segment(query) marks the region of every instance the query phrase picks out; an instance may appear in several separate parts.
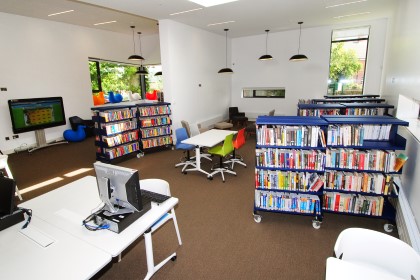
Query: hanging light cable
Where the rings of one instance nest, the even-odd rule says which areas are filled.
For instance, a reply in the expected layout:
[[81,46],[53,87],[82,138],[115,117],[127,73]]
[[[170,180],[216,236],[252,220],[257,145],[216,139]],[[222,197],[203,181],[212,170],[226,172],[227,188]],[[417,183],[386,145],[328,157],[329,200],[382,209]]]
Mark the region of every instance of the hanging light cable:
[[[143,56],[142,59],[141,64],[138,70],[135,74],[143,75],[147,75],[149,74],[147,70],[143,67],[142,62],[144,60]],[[141,40],[141,32],[137,32],[139,36],[139,46],[140,56],[142,55]]]
[[260,60],[270,60],[274,58],[270,55],[269,56],[267,48],[268,42],[268,32],[271,30],[265,30],[266,34],[266,52],[265,52],[266,54],[261,56],[259,59]]
[[134,32],[135,26],[129,26],[132,28],[133,40],[133,50],[134,54],[130,56],[129,56],[128,60],[136,60],[134,61],[140,60],[144,60],[144,58],[142,56],[138,55],[135,54],[136,50],[135,52],[135,37]]
[[299,37],[298,54],[292,56],[289,60],[292,61],[301,61],[308,60],[308,57],[306,55],[302,54],[300,54],[300,48],[301,32],[301,25],[304,23],[302,22],[298,22],[298,23],[300,27]]
[[233,70],[232,69],[227,67],[227,31],[230,29],[224,29],[224,30],[226,33],[226,68],[224,68],[218,71],[218,73],[233,73]]

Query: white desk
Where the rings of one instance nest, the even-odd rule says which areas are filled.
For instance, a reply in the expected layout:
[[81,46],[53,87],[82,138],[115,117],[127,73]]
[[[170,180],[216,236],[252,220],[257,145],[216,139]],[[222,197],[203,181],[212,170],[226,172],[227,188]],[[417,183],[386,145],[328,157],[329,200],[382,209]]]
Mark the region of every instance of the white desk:
[[182,143],[186,144],[190,144],[196,146],[196,167],[194,168],[187,169],[184,171],[198,171],[203,173],[209,176],[209,173],[201,168],[201,164],[200,147],[213,147],[219,143],[224,141],[225,137],[230,134],[236,134],[238,131],[226,130],[212,129],[207,131],[187,139],[183,140]]
[[[396,276],[379,269],[350,262],[331,257],[327,259],[326,268],[326,280],[371,280],[375,279],[388,280],[402,280],[402,278]],[[392,258],[392,251],[390,256]]]
[[153,224],[157,221],[167,212],[174,208],[178,202],[177,198],[172,197],[159,205],[152,204],[152,208],[135,222],[119,234],[113,232],[108,230],[89,231],[82,225],[82,221],[91,214],[91,211],[101,204],[97,188],[96,178],[92,176],[87,176],[55,190],[21,204],[22,207],[32,209],[34,215],[72,235],[108,253],[114,257],[119,256],[127,247],[144,234],[145,238],[148,267],[148,274],[147,279],[167,261],[176,256],[176,252],[156,266],[154,266],[151,239],[151,233],[149,230]]
[[89,279],[113,259],[111,255],[87,243],[82,241],[33,215],[31,222],[24,231],[34,231],[52,242],[49,246],[44,247],[34,240],[41,241],[34,235],[24,235],[20,230],[24,222],[19,223],[0,232],[0,279]]

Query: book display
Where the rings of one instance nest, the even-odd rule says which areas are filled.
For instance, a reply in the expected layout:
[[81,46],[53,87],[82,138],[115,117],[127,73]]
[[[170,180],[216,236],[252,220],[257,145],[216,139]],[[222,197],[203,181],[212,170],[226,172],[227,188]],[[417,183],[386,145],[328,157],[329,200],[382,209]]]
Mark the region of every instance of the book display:
[[399,190],[394,181],[401,172],[399,162],[408,159],[404,154],[398,154],[395,150],[405,150],[406,140],[397,133],[398,126],[407,126],[408,123],[389,116],[334,116],[312,117],[291,116],[279,117],[262,116],[257,118],[257,136],[255,182],[254,221],[261,222],[262,216],[257,212],[264,211],[315,216],[312,227],[319,228],[324,213],[345,214],[385,219],[389,222],[383,227],[387,231],[392,231],[395,220],[395,209],[390,200],[398,196]]
[[311,116],[334,115],[356,115],[363,116],[376,115],[381,116],[390,114],[389,110],[394,108],[394,106],[389,104],[373,102],[361,102],[360,100],[357,102],[351,102],[347,99],[328,99],[325,103],[321,103],[319,99],[317,103],[299,103],[297,115],[300,116]]
[[394,177],[400,173],[396,167],[397,156],[395,150],[404,150],[406,140],[396,133],[399,126],[407,126],[408,123],[389,116],[323,116],[328,123],[326,159],[325,166],[325,175],[326,181],[323,191],[324,195],[322,209],[323,213],[327,212],[341,214],[355,215],[380,218],[390,222],[383,227],[387,231],[392,231],[395,220],[395,209],[391,203],[391,199],[398,196],[398,187],[393,183]]
[[264,211],[311,216],[315,217],[312,222],[314,228],[320,228],[320,223],[322,219],[321,207],[322,189],[325,182],[324,171],[326,157],[325,150],[326,143],[324,130],[328,124],[319,117],[302,117],[292,116],[288,117],[266,116],[259,116],[256,122],[256,135],[257,139],[255,181],[254,219],[257,223],[261,222],[262,217],[258,212]]
[[158,147],[167,147],[172,145],[172,135],[169,103],[142,103],[134,104],[119,104],[100,106],[92,108],[92,118],[95,123],[95,133],[96,159],[103,162],[110,162],[117,159],[121,160],[132,155],[142,156],[145,150]]

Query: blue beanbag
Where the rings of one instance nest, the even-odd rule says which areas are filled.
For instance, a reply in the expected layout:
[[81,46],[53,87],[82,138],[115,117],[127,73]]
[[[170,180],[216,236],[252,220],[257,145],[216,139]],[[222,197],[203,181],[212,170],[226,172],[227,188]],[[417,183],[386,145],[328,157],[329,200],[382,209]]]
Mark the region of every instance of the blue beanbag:
[[63,134],[64,139],[70,142],[78,142],[83,141],[86,137],[85,128],[87,127],[83,125],[79,125],[77,128],[77,130],[75,131],[71,129],[67,130],[64,131]]
[[118,93],[113,93],[112,91],[108,92],[109,96],[109,98],[108,96],[109,102],[114,103],[118,103],[122,101],[123,97],[122,95]]

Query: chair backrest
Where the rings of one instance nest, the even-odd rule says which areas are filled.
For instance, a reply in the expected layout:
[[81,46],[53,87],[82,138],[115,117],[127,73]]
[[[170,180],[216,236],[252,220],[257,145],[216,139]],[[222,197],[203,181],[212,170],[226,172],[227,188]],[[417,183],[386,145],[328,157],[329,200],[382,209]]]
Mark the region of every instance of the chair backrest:
[[187,133],[186,129],[182,127],[183,128],[179,128],[175,130],[176,139],[177,145],[181,143],[181,141],[182,141],[189,138],[187,134]]
[[226,136],[222,147],[222,151],[224,155],[226,155],[232,152],[233,152],[234,148],[233,143],[233,138],[234,134],[230,134]]
[[233,145],[235,149],[238,149],[245,144],[245,132],[246,128],[243,128],[239,130],[233,143]]
[[238,107],[229,107],[229,115],[230,119],[232,115],[233,116],[239,113],[239,111]]
[[377,267],[382,270],[393,274],[404,279],[411,279],[411,275],[420,280],[420,257],[415,250],[406,243],[396,238],[380,232],[361,228],[348,228],[340,233],[334,247],[334,252],[337,258],[347,261],[359,264],[364,264],[370,267]]
[[169,183],[167,181],[160,179],[143,179],[141,180],[140,181],[140,188],[149,191],[169,196],[171,196]]
[[209,128],[204,128],[200,125],[202,124],[197,124],[198,129],[200,134],[204,132],[209,130]]
[[275,110],[274,108],[273,110],[269,111],[268,116],[274,116]]
[[192,136],[191,133],[190,127],[188,122],[183,120],[181,120],[181,124],[183,128],[184,127],[186,129],[188,137],[190,138]]

